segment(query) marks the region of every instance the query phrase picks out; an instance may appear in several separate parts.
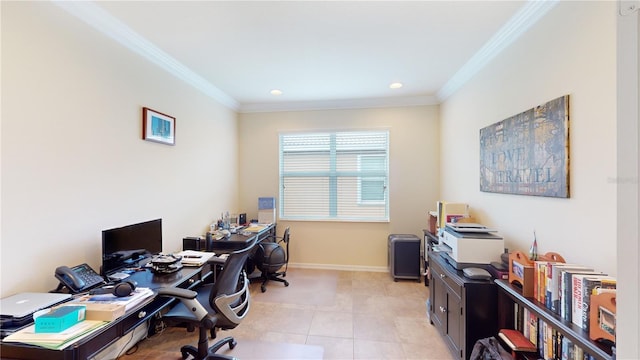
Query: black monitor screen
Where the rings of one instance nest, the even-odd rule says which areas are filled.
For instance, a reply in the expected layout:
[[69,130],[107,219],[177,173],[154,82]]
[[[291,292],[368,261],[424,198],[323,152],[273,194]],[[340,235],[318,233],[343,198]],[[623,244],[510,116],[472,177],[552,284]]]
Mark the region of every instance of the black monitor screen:
[[135,267],[139,266],[140,261],[150,258],[151,256],[162,252],[162,219],[158,219],[117,228],[110,229],[102,231],[102,274],[106,275],[126,267]]

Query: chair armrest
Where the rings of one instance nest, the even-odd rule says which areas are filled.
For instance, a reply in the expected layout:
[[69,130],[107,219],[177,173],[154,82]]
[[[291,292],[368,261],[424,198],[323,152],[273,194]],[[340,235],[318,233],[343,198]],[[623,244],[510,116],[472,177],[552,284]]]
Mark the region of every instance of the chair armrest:
[[226,261],[226,258],[224,258],[224,259],[217,256],[212,256],[211,258],[207,260],[207,263],[212,264],[220,265],[224,265]]
[[181,288],[171,287],[158,288],[157,292],[159,296],[164,296],[173,297],[181,299],[195,299],[197,295],[197,292],[190,290]]
[[169,287],[158,288],[157,292],[158,296],[172,297],[180,300],[180,301],[190,312],[198,321],[201,321],[207,317],[208,317],[208,311],[197,299],[198,292],[186,289]]

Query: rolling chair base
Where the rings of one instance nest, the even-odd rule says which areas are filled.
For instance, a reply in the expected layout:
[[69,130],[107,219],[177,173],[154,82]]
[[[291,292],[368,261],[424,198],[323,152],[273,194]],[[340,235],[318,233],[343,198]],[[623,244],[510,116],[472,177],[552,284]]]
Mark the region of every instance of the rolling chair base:
[[203,356],[199,355],[199,351],[197,347],[189,345],[182,346],[180,350],[181,350],[182,359],[185,360],[190,357],[195,360],[210,360],[219,359],[234,360],[238,358],[231,356],[214,353],[219,350],[223,345],[229,344],[229,348],[232,349],[237,345],[237,341],[232,337],[226,337],[208,348],[208,354]]
[[[286,280],[280,277],[275,274],[270,274],[267,278],[263,278],[263,281],[261,285],[261,290],[263,293],[266,292],[266,284],[270,281],[276,281],[284,283],[285,287],[289,287],[289,282]],[[279,275],[283,276],[282,277],[286,276],[286,273],[283,273]]]

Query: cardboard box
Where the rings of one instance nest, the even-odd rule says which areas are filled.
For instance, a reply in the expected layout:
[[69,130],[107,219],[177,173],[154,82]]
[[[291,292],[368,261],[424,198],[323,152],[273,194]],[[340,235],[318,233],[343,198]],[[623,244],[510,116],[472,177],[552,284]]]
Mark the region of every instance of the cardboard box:
[[[91,303],[93,302],[82,302],[82,305],[86,307],[86,320],[112,321],[117,319],[125,314],[125,305],[119,304]],[[59,307],[74,306],[70,304],[71,305],[63,305]]]
[[39,316],[35,319],[35,333],[55,333],[60,332],[84,320],[86,315],[86,308],[82,305],[77,305],[73,306],[64,306],[52,309],[50,312]]

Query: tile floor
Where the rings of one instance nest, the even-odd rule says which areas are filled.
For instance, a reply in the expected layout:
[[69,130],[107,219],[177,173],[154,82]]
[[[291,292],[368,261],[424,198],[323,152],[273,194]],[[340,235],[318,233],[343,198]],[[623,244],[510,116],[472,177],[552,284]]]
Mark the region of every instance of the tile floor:
[[[403,359],[447,360],[454,359],[437,331],[427,320],[425,302],[430,291],[423,283],[410,280],[401,280],[394,282],[388,273],[300,269],[290,267],[286,278],[290,283],[289,288],[278,282],[270,282],[265,293],[260,292],[260,283],[251,284],[251,312],[235,330],[218,332],[218,338],[233,335],[239,343],[233,351],[225,347],[218,352],[225,353],[243,360],[260,359]],[[162,333],[141,341],[133,354],[120,356],[118,360],[150,360],[181,359],[179,349],[182,344],[195,344],[197,337],[196,333],[189,333],[181,328],[168,328]]]

